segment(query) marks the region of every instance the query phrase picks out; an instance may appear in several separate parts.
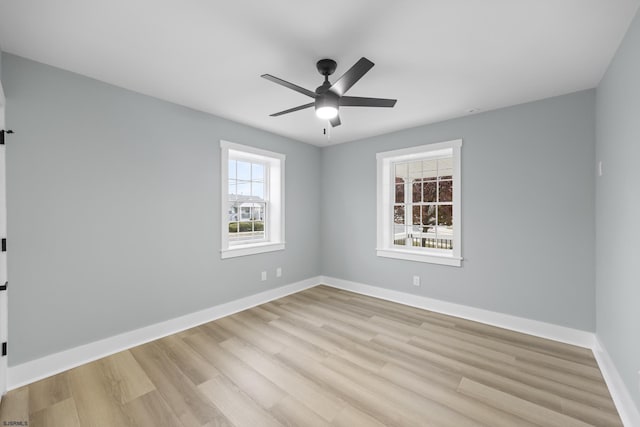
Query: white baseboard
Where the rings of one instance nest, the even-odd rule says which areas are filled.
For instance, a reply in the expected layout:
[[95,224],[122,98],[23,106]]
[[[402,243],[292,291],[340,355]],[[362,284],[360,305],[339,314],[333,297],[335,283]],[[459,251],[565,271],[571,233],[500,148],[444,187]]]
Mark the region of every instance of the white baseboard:
[[294,283],[262,292],[196,312],[94,342],[13,366],[9,366],[7,373],[7,389],[11,390],[33,382],[115,353],[191,328],[196,326],[285,296],[318,285],[321,281],[319,277],[314,277]]
[[593,348],[595,341],[594,333],[501,313],[425,297],[331,277],[323,276],[323,283],[329,286],[395,302],[410,306],[479,322],[490,325],[587,348]]
[[594,355],[601,371],[620,416],[624,425],[629,427],[636,426],[640,426],[640,412],[619,373],[614,363],[606,349],[596,336],[596,344],[593,350]]

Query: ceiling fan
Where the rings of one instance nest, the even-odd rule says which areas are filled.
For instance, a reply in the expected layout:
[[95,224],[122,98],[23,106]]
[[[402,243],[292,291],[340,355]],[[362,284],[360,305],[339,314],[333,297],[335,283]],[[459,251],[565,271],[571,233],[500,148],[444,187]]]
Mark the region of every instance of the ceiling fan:
[[338,113],[339,107],[353,106],[362,107],[393,107],[396,103],[396,99],[373,98],[344,96],[347,91],[374,66],[374,63],[363,57],[346,72],[332,85],[327,78],[336,71],[337,63],[332,59],[323,59],[317,62],[316,66],[319,73],[325,77],[322,85],[316,88],[315,92],[268,74],[263,74],[261,77],[313,98],[314,102],[302,105],[269,115],[274,117],[315,106],[316,115],[320,118],[329,120],[333,127],[339,126],[341,122]]

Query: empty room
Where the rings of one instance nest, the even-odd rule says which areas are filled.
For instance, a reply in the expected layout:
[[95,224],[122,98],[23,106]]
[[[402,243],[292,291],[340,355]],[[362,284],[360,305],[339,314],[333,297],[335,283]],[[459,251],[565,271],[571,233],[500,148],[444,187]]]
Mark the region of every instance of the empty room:
[[640,194],[634,186],[640,179],[640,0],[555,0],[295,1],[1,0],[0,15],[0,426],[210,427],[305,426],[611,426],[640,427]]

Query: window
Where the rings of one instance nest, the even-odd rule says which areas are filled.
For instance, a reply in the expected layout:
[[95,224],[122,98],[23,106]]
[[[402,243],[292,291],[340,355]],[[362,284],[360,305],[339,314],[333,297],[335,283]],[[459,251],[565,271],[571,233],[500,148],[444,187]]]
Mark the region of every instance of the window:
[[461,266],[461,226],[460,155],[462,140],[446,142],[402,149],[377,154],[377,187],[378,193],[377,210],[377,256],[457,266]]
[[222,208],[221,233],[222,239],[221,258],[227,258],[284,249],[284,171],[285,155],[225,141],[221,141],[221,204]]

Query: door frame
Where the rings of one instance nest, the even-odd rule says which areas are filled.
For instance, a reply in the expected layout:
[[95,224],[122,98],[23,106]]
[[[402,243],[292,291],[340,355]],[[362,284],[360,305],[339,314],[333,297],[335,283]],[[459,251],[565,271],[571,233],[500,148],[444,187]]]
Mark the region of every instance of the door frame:
[[[0,145],[0,237],[7,238],[7,231],[6,190],[6,137],[5,140],[5,145]],[[0,291],[0,343],[7,342],[8,328],[8,290],[4,291]],[[0,356],[0,400],[7,390],[7,364],[8,356]],[[7,251],[0,252],[0,285],[4,285],[7,281]],[[0,130],[5,130],[5,113],[6,101],[1,81],[0,83]]]

